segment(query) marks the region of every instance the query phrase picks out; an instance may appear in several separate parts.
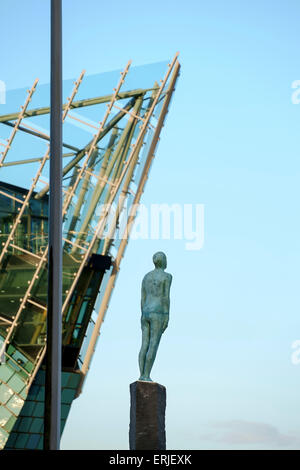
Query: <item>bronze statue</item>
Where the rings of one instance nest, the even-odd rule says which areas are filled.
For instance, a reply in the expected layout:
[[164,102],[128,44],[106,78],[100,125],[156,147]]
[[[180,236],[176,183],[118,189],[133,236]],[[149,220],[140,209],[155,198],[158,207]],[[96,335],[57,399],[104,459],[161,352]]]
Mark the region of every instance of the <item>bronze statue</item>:
[[172,278],[171,274],[164,272],[167,266],[167,262],[166,255],[162,252],[156,252],[153,257],[155,269],[144,276],[142,283],[141,302],[142,318],[141,316],[142,339],[142,345],[139,355],[140,381],[151,381],[150,374],[156,355],[162,334],[168,326],[170,299],[169,297]]

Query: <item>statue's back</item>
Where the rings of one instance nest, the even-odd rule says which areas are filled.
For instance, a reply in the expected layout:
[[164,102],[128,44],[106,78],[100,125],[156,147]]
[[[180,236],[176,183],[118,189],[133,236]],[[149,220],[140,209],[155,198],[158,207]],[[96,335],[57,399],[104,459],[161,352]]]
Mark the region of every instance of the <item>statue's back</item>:
[[144,314],[155,313],[168,313],[169,297],[169,293],[171,280],[172,276],[164,271],[156,269],[146,274],[142,282],[142,311]]

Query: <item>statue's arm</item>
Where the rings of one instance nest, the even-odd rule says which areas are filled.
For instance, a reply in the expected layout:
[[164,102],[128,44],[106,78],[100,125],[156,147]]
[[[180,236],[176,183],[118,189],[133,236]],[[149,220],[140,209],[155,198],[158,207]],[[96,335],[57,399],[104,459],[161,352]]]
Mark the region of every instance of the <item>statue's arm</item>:
[[169,313],[170,303],[170,289],[172,281],[172,275],[168,273],[166,274],[168,274],[165,280],[165,287],[164,291],[165,297],[165,302],[166,312],[164,313]]
[[143,311],[146,299],[146,295],[145,282],[145,277],[142,282],[141,293],[141,310]]
[[165,281],[164,309],[166,311],[163,313],[167,314],[164,324],[163,328],[163,332],[164,332],[168,325],[169,319],[170,298],[170,289],[172,281],[172,277],[169,273]]

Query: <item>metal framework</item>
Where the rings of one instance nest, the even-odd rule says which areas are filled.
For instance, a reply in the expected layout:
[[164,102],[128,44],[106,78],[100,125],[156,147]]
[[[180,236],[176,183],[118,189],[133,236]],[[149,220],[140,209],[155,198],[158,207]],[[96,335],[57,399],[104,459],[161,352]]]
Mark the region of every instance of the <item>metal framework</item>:
[[[115,283],[130,232],[149,172],[159,138],[179,74],[180,67],[176,53],[159,85],[157,78],[150,87],[122,91],[132,62],[127,63],[112,94],[75,100],[82,84],[87,79],[83,70],[63,106],[62,120],[63,126],[79,125],[86,136],[92,131],[94,135],[83,146],[69,140],[68,131],[62,146],[73,150],[63,155],[63,192],[62,216],[63,220],[63,293],[62,318],[63,370],[71,371],[79,377],[76,389],[76,397],[80,393],[89,368],[101,327]],[[28,400],[32,389],[44,367],[46,348],[45,339],[47,300],[48,242],[47,214],[49,185],[47,179],[49,156],[48,133],[33,123],[27,124],[26,119],[39,119],[47,116],[50,110],[47,106],[29,109],[29,103],[37,89],[37,79],[29,91],[24,105],[19,113],[10,113],[0,116],[0,128],[14,127],[0,158],[0,234],[1,238],[0,269],[0,297],[2,301],[0,309],[0,337],[3,341],[0,349],[3,365],[12,366],[17,364],[24,384],[23,400]],[[47,147],[44,155],[26,159],[21,154],[17,159],[15,153],[9,158],[14,139],[19,133]],[[26,188],[13,186],[13,181],[1,182],[1,172],[14,168],[27,168],[37,166],[31,185]],[[105,112],[100,122],[85,117],[83,110],[93,110],[93,116],[103,112],[105,106]],[[123,217],[125,206],[130,210],[120,235],[120,221]],[[9,276],[23,278],[16,287],[9,283]],[[72,114],[72,110],[82,111],[80,115]],[[25,148],[27,155],[31,153],[31,148]],[[1,445],[1,426],[0,422],[0,449]]]

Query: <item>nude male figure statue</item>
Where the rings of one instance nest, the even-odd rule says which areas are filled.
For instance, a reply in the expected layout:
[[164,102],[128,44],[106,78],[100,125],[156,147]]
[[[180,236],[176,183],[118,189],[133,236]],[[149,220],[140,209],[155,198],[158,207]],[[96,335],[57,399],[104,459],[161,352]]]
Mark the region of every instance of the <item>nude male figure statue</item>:
[[144,276],[142,283],[141,302],[142,318],[141,316],[142,339],[142,344],[139,356],[139,360],[140,376],[139,380],[152,382],[150,375],[162,334],[168,326],[170,301],[169,297],[172,278],[171,274],[164,272],[167,266],[167,262],[166,255],[162,252],[156,252],[153,257],[155,269]]

